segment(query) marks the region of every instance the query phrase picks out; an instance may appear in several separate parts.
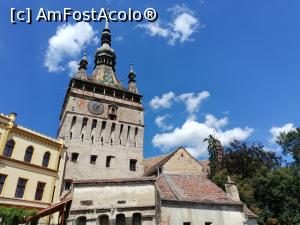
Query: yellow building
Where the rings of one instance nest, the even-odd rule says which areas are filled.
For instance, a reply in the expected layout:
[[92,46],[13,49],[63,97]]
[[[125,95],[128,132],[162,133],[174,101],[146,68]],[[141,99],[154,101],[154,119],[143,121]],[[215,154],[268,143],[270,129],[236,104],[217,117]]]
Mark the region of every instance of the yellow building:
[[[46,136],[26,128],[20,126],[15,123],[16,115],[14,112],[9,115],[0,114],[0,206],[15,207],[19,207],[38,210],[46,208],[54,202],[58,202],[60,194],[64,165],[64,152],[65,148],[63,142]],[[49,220],[49,218],[44,219]]]

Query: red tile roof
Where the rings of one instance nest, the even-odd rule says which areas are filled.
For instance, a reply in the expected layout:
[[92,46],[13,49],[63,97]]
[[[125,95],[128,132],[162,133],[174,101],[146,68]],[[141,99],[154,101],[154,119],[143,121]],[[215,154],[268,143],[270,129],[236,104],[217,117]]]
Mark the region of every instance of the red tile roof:
[[206,160],[198,160],[198,162],[202,165],[203,169],[203,172],[208,176],[210,173],[210,168],[209,163],[210,163],[208,159]]
[[161,199],[166,200],[172,201],[195,202],[211,204],[239,205],[242,205],[242,202],[233,200],[227,196],[225,192],[220,188],[203,175],[171,174],[162,174],[157,180],[156,185],[160,195]]
[[257,215],[252,212],[247,206],[245,203],[243,206],[243,210],[245,214],[248,218],[257,218]]

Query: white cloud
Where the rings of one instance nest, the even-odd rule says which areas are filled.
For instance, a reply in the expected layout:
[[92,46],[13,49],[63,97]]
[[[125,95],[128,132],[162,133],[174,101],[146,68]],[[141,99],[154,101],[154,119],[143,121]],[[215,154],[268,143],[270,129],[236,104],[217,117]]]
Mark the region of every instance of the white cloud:
[[79,54],[85,46],[93,42],[96,43],[98,40],[96,36],[96,32],[93,29],[90,24],[84,22],[80,22],[72,25],[71,24],[59,26],[58,27],[55,35],[50,38],[48,42],[48,47],[45,56],[44,65],[47,67],[49,72],[62,72],[70,66],[67,62],[63,64],[64,60],[74,60],[75,57],[79,55]]
[[270,132],[272,136],[269,140],[270,143],[275,144],[276,144],[277,137],[282,133],[284,132],[288,132],[296,129],[293,123],[288,123],[286,124],[285,124],[281,127],[272,127],[270,130]]
[[227,125],[228,123],[228,117],[223,117],[225,118],[218,119],[211,114],[207,114],[205,117],[205,124],[209,127],[211,127],[217,129],[221,128]]
[[170,22],[160,23],[158,21],[151,23],[137,25],[137,27],[145,29],[147,34],[151,36],[158,36],[163,37],[168,39],[168,44],[175,45],[177,41],[181,43],[188,41],[194,41],[191,37],[197,31],[199,27],[200,22],[194,15],[193,11],[188,8],[184,5],[178,5],[178,4],[166,11],[171,12],[172,18]]
[[69,72],[70,70],[69,76],[72,76],[77,72],[78,68],[78,61],[74,60],[70,61],[69,60],[67,67],[68,65]]
[[235,139],[240,140],[244,140],[250,136],[254,129],[248,127],[242,128],[237,127],[232,129],[226,130],[223,131],[210,126],[205,123],[197,122],[198,121],[187,119],[181,127],[175,128],[172,132],[168,132],[155,135],[151,143],[156,147],[160,147],[162,151],[166,152],[172,150],[173,150],[179,146],[184,146],[192,155],[196,157],[203,156],[207,156],[207,143],[202,141],[206,138],[211,134],[215,136],[220,140],[223,145],[228,145],[231,140]]
[[122,42],[124,39],[124,37],[122,36],[118,36],[113,39],[118,42]]
[[147,34],[151,36],[155,36],[168,37],[170,34],[170,30],[166,29],[167,28],[162,28],[159,22],[151,22],[153,23],[149,23],[141,24],[137,25],[137,27],[145,29]]
[[150,107],[153,109],[166,108],[170,108],[172,104],[174,97],[175,99],[175,94],[173,92],[169,92],[165,94],[164,93],[161,97],[155,96],[150,102]]
[[171,130],[173,129],[173,125],[172,124],[168,124],[166,123],[166,119],[171,118],[171,115],[167,114],[164,114],[166,115],[156,117],[155,122],[156,125],[161,129],[165,131]]
[[179,95],[176,99],[178,100],[176,101],[181,101],[185,103],[186,107],[186,110],[191,114],[192,114],[198,111],[200,106],[201,106],[201,103],[210,96],[210,93],[207,91],[202,91],[204,92],[200,92],[196,95],[193,93],[186,93]]

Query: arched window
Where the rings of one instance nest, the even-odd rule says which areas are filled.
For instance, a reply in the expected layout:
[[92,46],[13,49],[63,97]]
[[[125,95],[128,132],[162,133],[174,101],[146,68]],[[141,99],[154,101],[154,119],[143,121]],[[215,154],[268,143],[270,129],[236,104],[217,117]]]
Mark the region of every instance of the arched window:
[[47,167],[48,167],[50,159],[50,153],[48,152],[47,151],[44,155],[42,163],[42,166]]
[[6,141],[8,142],[6,143],[3,156],[10,158],[11,158],[14,148],[15,144],[16,143],[12,140],[8,140],[10,141]]
[[116,217],[116,225],[126,225],[125,219],[125,215],[123,214],[117,214]]
[[24,161],[27,162],[31,162],[33,153],[33,149],[34,150],[32,146],[28,146],[30,147],[27,147],[26,152],[25,150]]
[[76,220],[76,225],[86,225],[86,217],[82,216],[80,218],[79,216]]
[[109,219],[108,215],[100,215],[99,218],[99,225],[109,225]]
[[139,213],[134,213],[133,216],[132,221],[132,225],[141,225],[141,214]]

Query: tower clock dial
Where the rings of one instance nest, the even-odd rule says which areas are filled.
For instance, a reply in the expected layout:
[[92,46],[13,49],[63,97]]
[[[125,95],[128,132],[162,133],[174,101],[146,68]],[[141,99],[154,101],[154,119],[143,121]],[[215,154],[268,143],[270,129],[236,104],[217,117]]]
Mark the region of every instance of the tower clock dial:
[[98,115],[102,114],[104,111],[104,105],[100,102],[94,101],[90,101],[88,104],[88,109],[90,113]]

